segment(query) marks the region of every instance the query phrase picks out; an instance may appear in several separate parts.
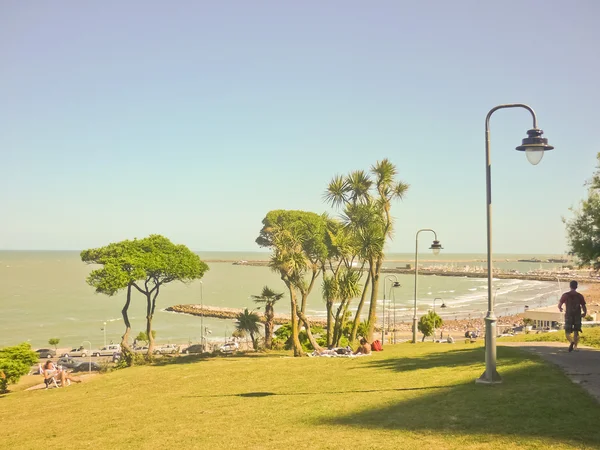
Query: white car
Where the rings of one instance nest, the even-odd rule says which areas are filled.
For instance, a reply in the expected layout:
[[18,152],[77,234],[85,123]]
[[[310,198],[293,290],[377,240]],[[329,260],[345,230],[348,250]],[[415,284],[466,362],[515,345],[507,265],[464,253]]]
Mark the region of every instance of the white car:
[[119,344],[112,344],[101,348],[101,349],[97,350],[93,350],[91,351],[91,355],[96,357],[101,356],[112,356],[116,353],[120,353],[121,352],[121,348]]
[[230,342],[226,343],[222,346],[219,349],[221,353],[230,354],[231,354],[239,350],[239,344],[236,342]]
[[175,344],[167,344],[156,347],[153,352],[156,354],[175,354],[179,352],[179,346]]
[[64,358],[71,357],[85,357],[91,354],[89,350],[82,347],[78,347],[80,348],[74,348],[62,354],[61,357],[66,357]]

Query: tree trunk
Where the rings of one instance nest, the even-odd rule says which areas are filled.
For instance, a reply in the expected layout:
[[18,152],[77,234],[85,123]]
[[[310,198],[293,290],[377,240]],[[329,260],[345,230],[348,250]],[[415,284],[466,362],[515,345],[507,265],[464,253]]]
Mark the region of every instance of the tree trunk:
[[327,317],[327,323],[326,327],[327,335],[327,348],[331,347],[333,344],[333,328],[334,324],[333,309],[333,301],[328,300],[326,301]]
[[152,335],[152,321],[153,317],[152,312],[152,306],[151,293],[147,293],[147,314],[146,319],[147,321],[146,330],[148,341],[148,350],[146,355],[146,359],[148,360],[152,359],[152,355],[154,344],[154,339]]
[[360,325],[361,312],[365,302],[366,298],[366,294],[369,287],[371,276],[370,271],[367,276],[359,304],[357,308],[356,314],[354,320],[351,332],[351,336],[350,340],[352,343],[356,341],[356,337],[359,325]]
[[301,344],[299,340],[299,327],[297,313],[297,301],[295,289],[290,281],[287,277],[285,273],[281,273],[281,277],[288,288],[290,296],[291,320],[292,335],[291,337],[294,356],[303,356],[304,354]]
[[126,328],[124,335],[122,337],[121,346],[123,355],[122,356],[126,362],[129,367],[133,364],[133,352],[130,347],[128,342],[129,336],[131,329],[131,325],[128,316],[128,309],[130,305],[131,297],[131,290],[132,286],[130,282],[127,291],[127,299],[125,304],[122,310],[122,315]]
[[333,346],[339,346],[339,342],[341,338],[342,332],[342,327],[343,317],[342,312],[344,309],[344,305],[346,301],[343,299],[340,304],[336,311],[334,328],[333,339]]
[[376,316],[377,306],[378,285],[379,277],[379,273],[380,265],[378,261],[375,265],[372,270],[371,277],[371,293],[369,310],[368,323],[368,332],[366,338],[368,342],[372,342],[373,340],[374,329],[376,324],[377,314]]
[[272,349],[272,339],[274,324],[274,310],[272,304],[267,303],[265,306],[265,349]]
[[252,340],[252,346],[255,351],[257,350],[257,347],[255,337],[253,332],[250,332],[251,342]]
[[309,341],[312,346],[314,350],[319,352],[323,350],[322,349],[316,341],[316,340],[312,334],[309,321],[308,319],[302,311],[298,311],[297,313],[299,317],[302,321],[305,327]]

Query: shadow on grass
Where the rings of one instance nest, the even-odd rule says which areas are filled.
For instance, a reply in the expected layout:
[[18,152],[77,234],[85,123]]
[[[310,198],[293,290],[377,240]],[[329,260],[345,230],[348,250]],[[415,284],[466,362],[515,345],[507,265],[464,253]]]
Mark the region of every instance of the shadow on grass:
[[498,348],[498,367],[503,379],[502,384],[492,386],[475,384],[475,378],[480,375],[477,369],[482,366],[483,347],[443,353],[426,354],[419,358],[396,358],[368,362],[370,366],[388,370],[399,373],[421,369],[457,367],[474,374],[471,382],[448,386],[442,390],[426,390],[417,396],[410,395],[396,403],[387,403],[383,406],[356,411],[325,420],[320,419],[318,425],[356,427],[360,428],[434,432],[452,434],[504,435],[523,440],[530,438],[546,438],[564,443],[600,446],[600,433],[597,426],[600,413],[600,406],[578,386],[574,385],[557,369],[542,362],[538,357],[529,355],[524,358],[521,350],[512,348]]
[[325,391],[303,392],[252,392],[232,394],[197,395],[191,396],[185,396],[185,398],[207,398],[230,397],[257,398],[275,396],[300,396],[323,395],[353,394],[360,393],[364,393],[368,394],[373,393],[391,392],[412,391],[416,391],[438,389],[446,389],[450,386],[429,386],[425,387],[392,388],[376,389],[345,390],[335,391]]
[[215,360],[224,361],[233,361],[241,359],[254,358],[279,358],[283,356],[288,356],[287,354],[277,353],[259,353],[242,352],[231,355],[218,353],[179,355],[165,355],[152,361],[152,365],[157,366],[161,366],[177,364],[182,364],[182,365],[200,362],[201,361]]

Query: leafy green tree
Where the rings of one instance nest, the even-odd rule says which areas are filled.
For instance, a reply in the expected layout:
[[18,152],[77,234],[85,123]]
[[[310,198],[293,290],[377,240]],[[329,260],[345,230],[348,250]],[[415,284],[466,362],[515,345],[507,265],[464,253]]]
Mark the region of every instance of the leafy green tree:
[[146,274],[142,267],[143,265],[140,260],[142,256],[136,241],[125,240],[120,242],[110,244],[104,247],[82,251],[80,256],[84,263],[99,265],[103,267],[91,271],[86,280],[89,285],[95,288],[95,292],[106,295],[110,297],[115,295],[123,289],[127,290],[125,303],[121,311],[125,326],[125,331],[122,337],[121,346],[123,354],[122,360],[131,366],[134,361],[134,354],[129,345],[129,335],[131,331],[131,325],[128,315],[128,310],[131,303],[132,288],[135,281],[145,279]]
[[[128,289],[127,301],[124,310],[128,308],[130,300],[130,293],[132,286],[146,297],[146,333],[149,338],[147,358],[152,358],[154,342],[152,331],[152,322],[160,289],[164,285],[174,281],[188,283],[201,278],[208,269],[207,265],[184,245],[176,245],[166,238],[159,235],[150,235],[149,237],[137,240],[120,242],[98,249],[87,250],[82,253],[82,260],[89,263],[103,264],[103,268],[92,271],[88,278],[88,283],[96,288],[96,292],[113,295],[125,287]],[[127,319],[126,324],[127,335],[131,327]]]
[[[144,331],[140,331],[136,337],[135,338],[136,341],[141,341],[146,343],[146,345],[148,345],[150,341],[148,337],[148,334]],[[152,330],[152,336],[154,340],[156,336],[156,330]]]
[[284,293],[277,293],[265,285],[260,295],[253,295],[254,302],[266,305],[265,306],[265,346],[268,350],[272,348],[272,341],[274,325],[274,304],[283,298]]
[[[262,222],[263,226],[256,241],[258,245],[269,248],[273,250],[269,264],[270,268],[279,274],[282,280],[288,289],[290,297],[292,336],[294,355],[299,356],[303,354],[302,346],[299,340],[299,320],[304,326],[311,344],[314,348],[321,348],[312,334],[310,322],[305,314],[307,298],[321,272],[322,262],[327,256],[327,246],[325,242],[326,232],[326,216],[302,211],[294,211],[276,210],[269,212]],[[300,304],[298,300],[298,292],[301,296]]]
[[[573,209],[574,217],[566,222],[567,235],[572,254],[576,256],[580,266],[591,266],[596,271],[600,270],[600,165],[596,169],[591,180],[587,182],[588,188],[588,197],[580,202],[579,208]],[[597,157],[599,164],[600,164],[600,152]]]
[[432,336],[434,329],[443,325],[443,321],[439,315],[433,311],[429,311],[426,315],[421,316],[418,322],[418,331],[422,333],[423,337],[422,341],[424,341],[426,337]]
[[258,344],[255,335],[259,333],[260,316],[253,311],[250,311],[246,308],[243,312],[238,314],[236,318],[236,329],[243,332],[247,332],[251,336],[252,343],[254,350],[258,350]]
[[38,360],[38,355],[32,349],[29,343],[22,343],[16,346],[1,348],[0,351],[0,393],[4,393],[8,392],[8,384],[12,384],[17,383],[21,376],[26,375],[29,371],[32,365],[36,364]]
[[49,345],[54,346],[55,350],[57,349],[57,345],[59,344],[60,340],[59,338],[50,338],[48,342]]
[[384,246],[387,239],[391,238],[393,230],[393,219],[391,215],[391,202],[395,199],[403,199],[410,186],[402,181],[396,181],[397,169],[388,159],[383,159],[372,166],[369,174],[361,170],[352,172],[346,176],[337,176],[332,179],[325,193],[325,200],[334,207],[343,208],[343,221],[347,229],[353,233],[360,246],[359,257],[368,264],[368,276],[354,321],[354,330],[357,330],[360,320],[362,308],[365,301],[367,285],[370,281],[370,304],[368,318],[369,327],[367,340],[372,341],[376,318],[378,288],[381,269],[384,259]]

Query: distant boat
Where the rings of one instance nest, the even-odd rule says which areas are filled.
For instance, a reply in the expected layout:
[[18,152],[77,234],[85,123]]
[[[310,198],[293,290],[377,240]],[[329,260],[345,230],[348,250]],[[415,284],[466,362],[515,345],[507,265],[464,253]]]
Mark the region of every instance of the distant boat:
[[547,262],[552,263],[567,263],[568,261],[568,259],[564,258],[549,258],[547,261]]
[[519,259],[516,261],[521,262],[539,263],[542,262],[540,259],[536,258],[532,258],[530,259]]

